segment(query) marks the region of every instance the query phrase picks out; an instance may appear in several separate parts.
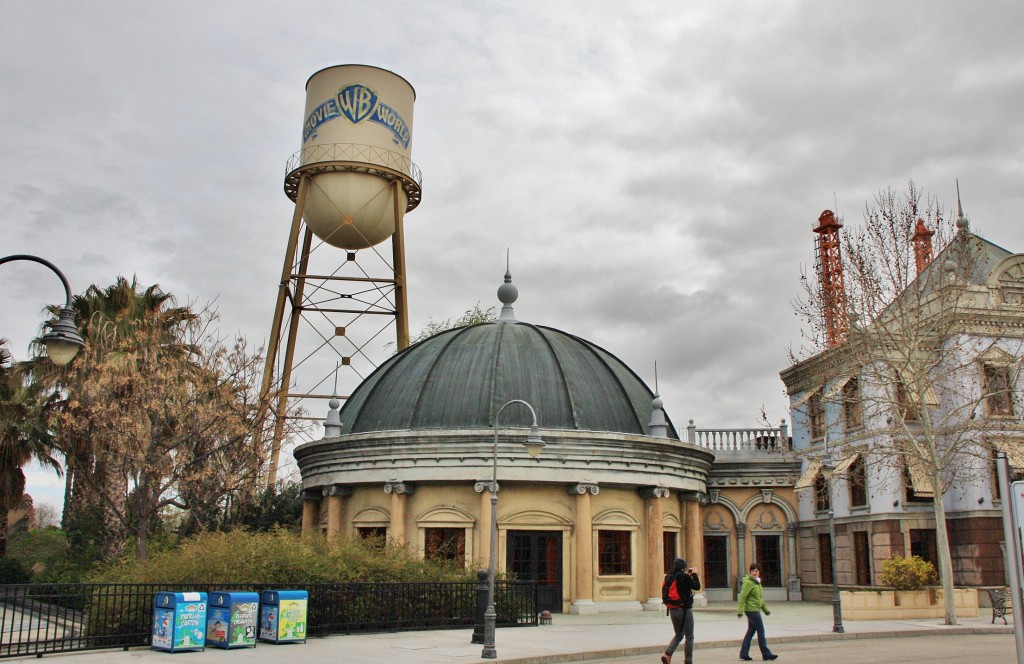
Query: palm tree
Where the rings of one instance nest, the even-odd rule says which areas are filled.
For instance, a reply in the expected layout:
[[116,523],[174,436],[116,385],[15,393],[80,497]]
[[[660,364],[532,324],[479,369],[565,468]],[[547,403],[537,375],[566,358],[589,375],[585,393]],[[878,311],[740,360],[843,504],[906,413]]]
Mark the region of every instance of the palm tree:
[[32,380],[56,394],[54,426],[67,466],[64,525],[70,531],[70,524],[81,524],[86,515],[98,517],[100,533],[96,533],[104,559],[119,556],[125,543],[129,521],[127,506],[132,474],[130,446],[134,444],[133,436],[125,430],[145,421],[141,411],[145,396],[139,385],[155,358],[167,354],[180,357],[193,351],[181,342],[180,327],[197,318],[188,307],[176,307],[173,297],[155,285],[141,290],[137,281],[118,277],[113,285],[103,288],[93,285],[72,300],[86,346],[76,359],[64,367],[57,367],[38,357],[31,363]]
[[32,459],[61,473],[61,466],[53,455],[53,440],[45,424],[45,414],[51,404],[49,400],[40,399],[37,388],[27,381],[20,367],[10,367],[10,354],[6,347],[7,339],[0,339],[0,557],[6,556],[7,530],[7,512],[22,502],[25,488],[25,477],[22,467]]

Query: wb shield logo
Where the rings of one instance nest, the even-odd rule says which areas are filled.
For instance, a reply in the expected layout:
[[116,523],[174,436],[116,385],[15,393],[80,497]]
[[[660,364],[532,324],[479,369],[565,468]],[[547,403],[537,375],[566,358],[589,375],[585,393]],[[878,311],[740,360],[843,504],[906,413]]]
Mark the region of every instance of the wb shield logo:
[[339,90],[337,97],[339,105],[342,112],[354,125],[370,117],[377,104],[378,98],[375,92],[361,84],[353,84]]

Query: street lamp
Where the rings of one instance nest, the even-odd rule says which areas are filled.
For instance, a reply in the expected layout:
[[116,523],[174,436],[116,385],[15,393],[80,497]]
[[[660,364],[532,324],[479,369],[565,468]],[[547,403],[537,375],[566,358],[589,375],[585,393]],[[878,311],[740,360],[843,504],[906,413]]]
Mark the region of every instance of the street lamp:
[[826,429],[823,439],[825,457],[822,466],[822,473],[826,480],[828,495],[828,516],[830,539],[830,562],[832,573],[833,596],[832,600],[833,610],[833,633],[844,633],[844,627],[842,622],[840,593],[838,583],[836,563],[836,534],[834,510],[833,481],[833,476],[836,466],[830,455],[828,447],[828,434]]
[[66,299],[65,305],[61,308],[58,320],[50,321],[48,331],[39,339],[47,349],[47,355],[55,365],[60,366],[68,364],[85,344],[77,329],[75,313],[71,305],[72,301],[71,291],[67,278],[54,264],[42,258],[31,255],[17,254],[0,258],[0,265],[5,263],[23,260],[39,263],[51,269],[60,279],[65,289]]
[[518,403],[527,407],[532,417],[532,423],[530,432],[524,444],[531,458],[538,458],[545,444],[540,435],[536,414],[532,406],[524,400],[513,399],[502,405],[495,415],[494,422],[494,434],[491,490],[491,524],[488,578],[488,597],[487,606],[484,616],[484,644],[481,657],[485,659],[497,659],[495,643],[496,615],[494,604],[495,562],[497,551],[497,537],[498,533],[497,518],[497,461],[499,416],[508,406]]

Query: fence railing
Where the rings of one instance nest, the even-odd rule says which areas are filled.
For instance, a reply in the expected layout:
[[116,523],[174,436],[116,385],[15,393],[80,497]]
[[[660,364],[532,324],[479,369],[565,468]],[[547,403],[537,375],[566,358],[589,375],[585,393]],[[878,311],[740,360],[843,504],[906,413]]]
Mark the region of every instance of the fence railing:
[[[157,591],[256,591],[283,587],[254,584],[195,584],[176,586],[160,584],[0,584],[0,658],[111,648],[150,646],[154,596]],[[474,626],[477,584],[473,582],[432,583],[353,583],[290,585],[289,589],[305,590],[309,593],[307,633],[311,636],[360,632],[441,629]],[[536,625],[538,620],[536,582],[495,581],[495,600],[498,627]]]

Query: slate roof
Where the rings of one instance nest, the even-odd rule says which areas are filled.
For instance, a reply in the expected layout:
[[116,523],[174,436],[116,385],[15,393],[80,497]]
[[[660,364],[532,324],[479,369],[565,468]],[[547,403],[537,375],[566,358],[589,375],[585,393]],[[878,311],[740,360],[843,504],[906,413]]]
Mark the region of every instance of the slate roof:
[[[442,332],[399,353],[378,368],[347,399],[341,411],[342,434],[398,430],[473,429],[492,427],[494,414],[508,400],[523,399],[535,408],[541,429],[561,429],[647,435],[654,395],[639,377],[615,356],[587,341],[556,329],[519,322],[489,322]],[[528,409],[513,404],[501,412],[500,426],[530,426]],[[678,433],[669,421],[668,438],[678,439]]]

